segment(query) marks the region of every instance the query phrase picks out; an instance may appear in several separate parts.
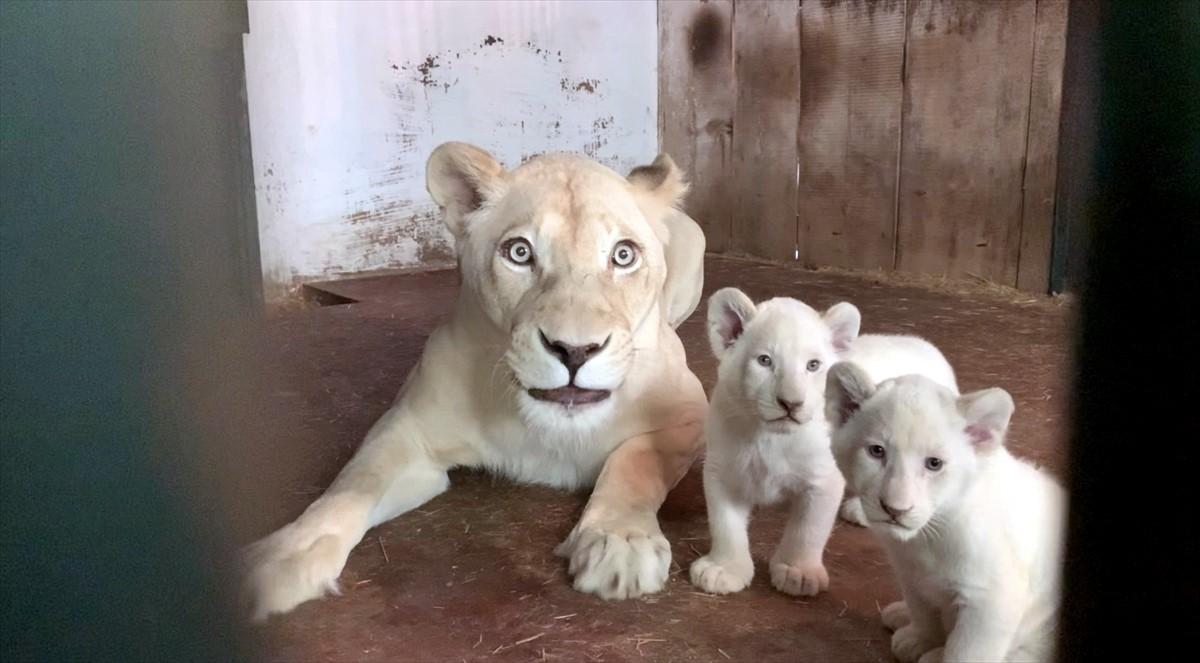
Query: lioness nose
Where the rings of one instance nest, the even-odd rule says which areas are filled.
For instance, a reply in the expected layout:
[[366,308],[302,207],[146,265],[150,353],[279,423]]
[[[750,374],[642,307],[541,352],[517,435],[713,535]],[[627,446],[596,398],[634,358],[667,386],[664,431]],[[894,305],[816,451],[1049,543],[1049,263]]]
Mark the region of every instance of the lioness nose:
[[556,356],[567,368],[572,380],[580,367],[606,347],[611,337],[606,338],[604,342],[599,344],[593,343],[582,345],[573,345],[556,340],[552,340],[539,330],[539,334],[542,342],[547,351]]
[[804,401],[789,401],[781,398],[777,400],[778,404],[789,414],[798,410],[802,407]]
[[883,509],[891,518],[895,519],[911,511],[911,506],[902,509],[891,506],[888,503],[881,499],[880,504]]

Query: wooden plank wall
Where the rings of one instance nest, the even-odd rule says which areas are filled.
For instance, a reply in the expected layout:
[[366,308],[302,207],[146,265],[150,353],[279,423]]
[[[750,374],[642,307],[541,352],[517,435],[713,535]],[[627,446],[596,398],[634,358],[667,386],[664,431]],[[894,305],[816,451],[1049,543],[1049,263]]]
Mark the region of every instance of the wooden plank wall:
[[1033,291],[1045,291],[1049,284],[1067,0],[659,0],[661,146],[692,174],[693,190],[686,209],[704,225],[711,249],[820,266],[907,271],[983,278]]

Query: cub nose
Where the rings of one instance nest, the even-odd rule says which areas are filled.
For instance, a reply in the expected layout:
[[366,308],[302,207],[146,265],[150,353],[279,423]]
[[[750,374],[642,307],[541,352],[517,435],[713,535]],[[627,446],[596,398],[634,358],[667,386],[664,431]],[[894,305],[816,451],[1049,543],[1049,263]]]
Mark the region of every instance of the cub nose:
[[791,414],[800,409],[803,405],[803,401],[791,401],[780,398],[776,400],[780,406],[789,414]]
[[567,368],[572,382],[578,369],[607,346],[611,336],[605,339],[603,343],[593,343],[582,345],[574,345],[559,341],[550,339],[539,329],[539,335],[543,345],[549,353],[557,357],[562,364]]
[[893,519],[896,519],[912,510],[911,506],[902,509],[891,506],[881,498],[880,503],[881,508]]

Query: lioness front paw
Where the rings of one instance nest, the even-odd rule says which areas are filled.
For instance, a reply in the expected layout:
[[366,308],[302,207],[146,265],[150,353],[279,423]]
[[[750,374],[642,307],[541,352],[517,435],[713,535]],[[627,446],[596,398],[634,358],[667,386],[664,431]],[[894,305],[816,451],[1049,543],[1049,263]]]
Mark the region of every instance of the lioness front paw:
[[881,612],[881,620],[886,629],[891,631],[895,631],[907,625],[911,622],[911,616],[906,603],[903,601],[896,601],[885,607]]
[[247,603],[252,621],[262,621],[272,614],[285,613],[304,602],[321,597],[327,593],[338,593],[337,579],[341,572],[348,554],[348,548],[334,535],[304,536],[292,524],[249,546],[244,553],[245,575],[242,588],[243,600]]
[[743,562],[731,561],[718,562],[706,555],[696,560],[690,567],[690,577],[692,584],[706,592],[716,594],[724,594],[737,592],[747,587],[752,579],[754,571],[752,561],[747,559]]
[[896,630],[891,639],[891,647],[893,655],[902,663],[917,663],[923,655],[937,647],[938,643],[919,631],[911,623]]
[[868,522],[860,497],[852,497],[843,501],[839,509],[839,515],[846,522],[863,527],[868,527]]
[[778,590],[790,595],[807,596],[813,596],[829,588],[829,577],[826,569],[820,561],[810,562],[802,562],[791,564],[772,560],[770,567],[772,584]]
[[943,663],[944,655],[944,647],[936,647],[922,655],[918,660],[918,663]]
[[667,579],[671,556],[669,544],[659,532],[629,532],[611,531],[595,528],[589,528],[575,531],[557,550],[558,554],[569,558],[569,572],[574,578],[573,586],[579,591],[595,594],[605,599],[619,599],[634,598],[662,590]]

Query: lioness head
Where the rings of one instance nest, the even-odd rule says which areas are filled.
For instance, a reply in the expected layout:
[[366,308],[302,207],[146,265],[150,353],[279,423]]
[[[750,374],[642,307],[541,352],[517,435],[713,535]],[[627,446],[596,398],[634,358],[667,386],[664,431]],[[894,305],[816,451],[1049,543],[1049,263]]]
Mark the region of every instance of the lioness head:
[[664,322],[660,302],[668,274],[664,248],[669,238],[663,219],[686,189],[681,173],[666,154],[624,177],[593,161],[571,155],[543,155],[508,172],[487,152],[465,143],[447,143],[434,150],[427,165],[427,187],[455,238],[464,288],[474,296],[485,319],[478,322],[494,326],[519,392],[516,399],[523,415],[537,424],[595,427],[611,409],[611,394],[622,386],[638,348],[652,346]]
[[970,486],[988,455],[1001,447],[1014,406],[1011,396],[1004,389],[992,388],[960,396],[924,376],[909,375],[874,384],[860,367],[843,361],[830,369],[826,397],[828,418],[834,429],[832,444],[836,461],[850,488],[861,497],[863,509],[874,531],[899,540],[908,540],[927,527],[936,530],[938,515],[955,506],[966,487]]
[[741,290],[724,287],[709,298],[708,323],[710,345],[719,362],[719,377],[722,388],[731,390],[728,394],[744,406],[742,410],[761,418],[768,430],[785,433],[795,426],[806,424],[823,413],[826,373],[837,357],[858,336],[861,319],[858,309],[849,303],[837,303],[822,314],[794,298],[775,298],[756,305]]

